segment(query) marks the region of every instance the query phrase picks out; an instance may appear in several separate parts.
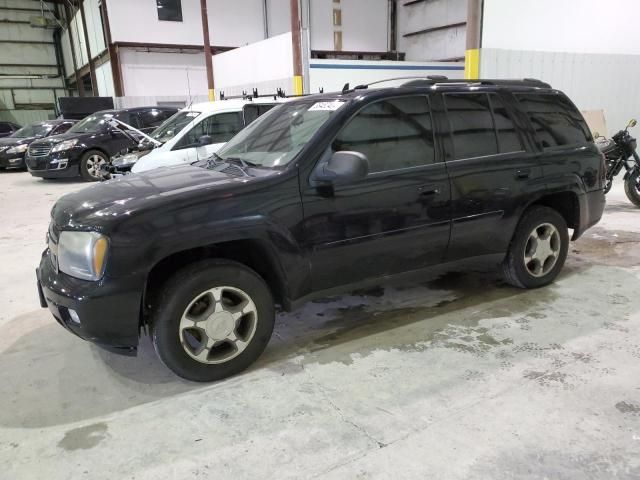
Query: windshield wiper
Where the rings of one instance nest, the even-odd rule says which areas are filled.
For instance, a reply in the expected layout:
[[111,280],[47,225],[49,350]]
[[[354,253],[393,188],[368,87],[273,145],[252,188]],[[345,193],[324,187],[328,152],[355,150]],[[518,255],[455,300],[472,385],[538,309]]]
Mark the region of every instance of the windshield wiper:
[[[228,157],[222,160],[227,162],[240,163],[241,166],[246,169],[246,168],[251,167],[255,167],[259,166],[258,164],[248,161],[245,160],[239,157]],[[222,158],[217,155],[215,155],[219,158]]]

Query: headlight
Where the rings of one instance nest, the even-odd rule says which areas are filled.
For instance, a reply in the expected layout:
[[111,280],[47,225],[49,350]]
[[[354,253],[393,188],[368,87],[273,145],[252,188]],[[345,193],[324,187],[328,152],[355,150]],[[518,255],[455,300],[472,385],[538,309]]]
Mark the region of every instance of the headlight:
[[107,237],[95,232],[78,232],[64,231],[60,234],[58,246],[58,269],[69,275],[80,279],[96,281],[101,279],[104,273],[105,268],[109,242]]
[[78,141],[78,139],[70,139],[72,140],[67,140],[60,143],[59,143],[53,147],[51,151],[53,152],[57,152],[66,150],[70,149],[74,146],[75,146]]
[[129,153],[112,159],[112,165],[117,166],[132,165],[137,162],[140,156],[139,153]]
[[29,145],[23,144],[21,145],[14,146],[9,148],[6,153],[9,154],[15,154],[22,153],[26,151]]

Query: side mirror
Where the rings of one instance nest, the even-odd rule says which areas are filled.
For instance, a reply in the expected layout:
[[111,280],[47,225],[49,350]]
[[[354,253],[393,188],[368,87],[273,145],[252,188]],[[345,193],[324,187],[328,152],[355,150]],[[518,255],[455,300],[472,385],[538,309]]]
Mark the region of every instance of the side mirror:
[[628,124],[627,128],[632,128],[636,126],[637,124],[637,123],[636,119],[632,119]]
[[213,143],[213,138],[209,135],[204,135],[200,137],[199,136],[197,143],[197,147],[203,147],[209,145]]
[[351,151],[338,151],[333,154],[327,163],[320,166],[313,177],[315,181],[329,182],[333,184],[345,184],[365,178],[369,170],[369,163],[366,155],[359,152]]

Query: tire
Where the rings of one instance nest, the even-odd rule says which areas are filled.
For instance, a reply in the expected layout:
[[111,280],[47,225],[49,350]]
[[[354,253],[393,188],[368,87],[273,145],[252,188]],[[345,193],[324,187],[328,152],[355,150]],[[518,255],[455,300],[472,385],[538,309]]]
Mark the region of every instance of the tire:
[[109,159],[104,153],[98,150],[88,150],[82,157],[80,163],[80,171],[82,178],[86,181],[99,181],[101,178],[100,169],[100,165],[108,163]]
[[[569,241],[567,225],[563,217],[554,209],[542,206],[533,206],[524,213],[519,223],[502,265],[503,275],[507,283],[520,288],[536,288],[544,286],[550,283],[556,278],[563,266],[567,256]],[[538,238],[533,235],[535,231]]]
[[634,170],[626,179],[624,185],[624,189],[627,197],[635,206],[640,207],[640,171]]
[[274,328],[275,316],[274,302],[270,290],[262,278],[250,268],[235,262],[220,260],[206,260],[189,266],[177,272],[162,288],[151,322],[151,336],[156,353],[164,364],[180,377],[197,382],[209,382],[223,379],[243,371],[259,358],[268,343]]

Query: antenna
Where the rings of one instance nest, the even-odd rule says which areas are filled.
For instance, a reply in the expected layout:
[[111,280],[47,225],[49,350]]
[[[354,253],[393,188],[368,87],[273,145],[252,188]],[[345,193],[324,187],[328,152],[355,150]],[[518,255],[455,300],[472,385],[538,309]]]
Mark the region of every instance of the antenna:
[[349,83],[347,83],[349,82],[345,83],[342,89],[342,92],[343,94],[349,92]]

